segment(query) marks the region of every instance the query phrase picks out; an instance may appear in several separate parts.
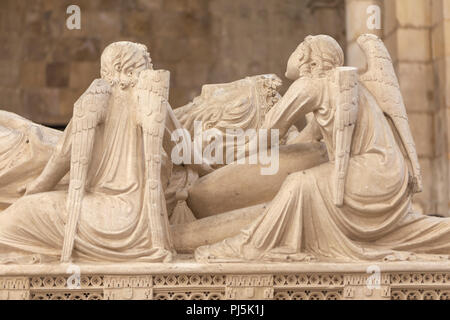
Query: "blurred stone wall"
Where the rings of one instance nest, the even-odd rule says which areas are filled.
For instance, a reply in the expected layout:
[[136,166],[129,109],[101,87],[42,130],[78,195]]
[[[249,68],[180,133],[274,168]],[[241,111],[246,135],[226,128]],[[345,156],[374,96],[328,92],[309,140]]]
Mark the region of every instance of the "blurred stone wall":
[[[105,46],[114,41],[127,40],[144,43],[148,46],[156,68],[163,68],[171,71],[170,101],[173,107],[181,106],[199,94],[203,84],[226,82],[257,74],[275,73],[283,77],[287,58],[306,35],[324,33],[332,36],[345,46],[345,16],[344,1],[314,0],[182,0],[0,0],[0,108],[12,111],[43,124],[63,127],[71,117],[73,103],[99,74],[100,55]],[[75,4],[81,8],[81,30],[70,30],[66,28],[67,6]]]

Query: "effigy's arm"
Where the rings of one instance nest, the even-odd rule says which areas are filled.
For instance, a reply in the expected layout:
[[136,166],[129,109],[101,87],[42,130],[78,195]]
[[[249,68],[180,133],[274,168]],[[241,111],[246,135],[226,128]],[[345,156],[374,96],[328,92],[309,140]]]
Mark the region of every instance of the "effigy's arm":
[[77,227],[82,205],[82,201],[85,191],[88,169],[91,157],[96,127],[104,121],[107,107],[111,91],[108,83],[100,79],[94,81],[86,92],[81,96],[79,100],[75,103],[71,129],[72,142],[70,168],[70,179],[68,195],[66,204],[67,216],[61,262],[68,262],[72,254]]
[[168,227],[169,223],[164,200],[161,179],[161,166],[166,118],[168,117],[168,100],[170,73],[164,70],[146,70],[141,72],[137,86],[137,121],[142,129],[145,161],[145,171],[146,195],[144,199],[148,214],[149,230],[153,248],[161,250],[160,254],[166,254],[170,257],[171,241],[169,236]]

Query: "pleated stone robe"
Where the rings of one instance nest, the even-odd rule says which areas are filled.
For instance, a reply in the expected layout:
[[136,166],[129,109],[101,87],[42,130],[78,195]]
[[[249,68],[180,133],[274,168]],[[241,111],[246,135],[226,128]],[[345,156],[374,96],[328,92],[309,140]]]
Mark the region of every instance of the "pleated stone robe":
[[[150,262],[165,261],[168,256],[162,255],[153,248],[149,228],[147,192],[145,177],[145,161],[142,131],[137,122],[136,108],[128,97],[123,95],[111,99],[105,122],[97,128],[94,139],[94,149],[87,176],[86,193],[82,202],[82,208],[75,240],[73,258],[92,261],[143,261]],[[68,194],[67,189],[34,194],[22,197],[0,213],[0,263],[31,263],[56,260],[60,257],[64,238],[65,224],[67,220],[66,200]],[[61,148],[55,148],[57,161],[64,161],[70,158],[72,121],[68,126],[62,136]],[[161,182],[163,188],[167,185],[171,170],[170,147],[167,152],[163,152]],[[173,123],[174,117],[167,116],[166,129],[174,129],[177,124]],[[161,202],[165,204],[164,195],[161,189]],[[169,133],[165,140],[170,142],[170,133]]]
[[408,260],[423,257],[427,259],[447,259],[450,254],[450,219],[425,216],[413,213],[411,207],[411,192],[409,184],[408,166],[387,119],[374,98],[363,86],[359,84],[359,112],[352,143],[344,196],[344,206],[338,208],[333,202],[335,143],[334,129],[336,118],[336,100],[330,87],[330,78],[301,78],[292,85],[278,104],[273,107],[266,117],[265,128],[281,128],[301,115],[312,112],[326,144],[330,161],[319,166],[289,175],[276,196],[261,216],[252,224],[238,235],[215,244],[201,247],[196,250],[197,261],[224,262],[260,260],[279,261],[330,260],[335,261],[399,260]]

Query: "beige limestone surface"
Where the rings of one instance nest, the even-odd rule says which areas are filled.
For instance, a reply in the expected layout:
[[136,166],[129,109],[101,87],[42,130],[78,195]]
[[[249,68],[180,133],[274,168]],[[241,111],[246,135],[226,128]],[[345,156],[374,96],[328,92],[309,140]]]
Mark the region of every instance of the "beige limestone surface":
[[[120,298],[133,297],[137,283],[143,281],[145,289],[136,291],[139,297],[153,298],[155,281],[163,269],[183,274],[204,268],[213,280],[219,270],[225,280],[218,297],[235,298],[258,298],[291,297],[275,285],[282,274],[300,266],[316,266],[310,261],[329,262],[342,277],[342,288],[328,297],[389,298],[395,270],[389,270],[377,292],[365,287],[370,276],[358,274],[363,263],[390,267],[389,261],[401,261],[415,272],[423,268],[436,272],[447,270],[450,251],[450,219],[424,216],[413,211],[411,197],[423,189],[418,156],[409,126],[405,107],[391,58],[382,41],[374,35],[362,35],[357,40],[368,61],[367,71],[359,76],[356,68],[344,66],[343,50],[332,37],[321,35],[307,37],[292,54],[287,63],[286,77],[294,82],[283,97],[277,97],[275,77],[270,87],[258,86],[263,76],[252,77],[234,83],[205,86],[202,95],[180,111],[174,113],[168,102],[169,71],[154,70],[146,47],[132,42],[116,42],[106,48],[101,59],[101,79],[96,79],[74,105],[74,116],[64,133],[59,134],[7,113],[2,113],[0,144],[2,160],[1,174],[15,176],[32,183],[16,185],[13,178],[2,187],[12,195],[4,201],[8,207],[0,213],[0,263],[21,265],[8,279],[9,266],[0,267],[6,273],[3,294],[25,298],[42,297],[37,290],[29,290],[36,280],[24,264],[41,264],[42,270],[67,267],[67,263],[86,264],[86,272],[102,273],[104,278],[89,278],[98,297]],[[214,128],[227,134],[226,129],[240,127],[266,130],[279,133],[280,143],[269,140],[267,147],[279,151],[279,170],[275,175],[261,176],[260,165],[239,164],[239,157],[226,164],[211,163],[209,158],[193,165],[189,156],[180,163],[175,160],[173,132],[182,132],[184,141],[191,142],[192,119],[212,120],[204,129]],[[41,154],[47,161],[39,174],[17,170],[9,152],[11,136],[19,148],[48,146]],[[98,282],[110,285],[116,281],[129,284],[125,292],[109,292]],[[113,272],[133,268],[121,279],[114,279]],[[154,264],[155,269],[135,277],[141,268]],[[183,263],[183,253],[195,252],[195,263],[189,255]],[[301,133],[297,131],[306,117],[309,123]],[[173,208],[169,206],[168,189],[175,199]],[[9,289],[19,280],[20,293]],[[243,153],[242,159],[251,158],[252,148]],[[19,126],[9,125],[7,118],[16,119]],[[255,96],[249,94],[254,88],[264,88]],[[432,297],[446,297],[443,292],[432,292]],[[51,275],[48,282],[62,280]],[[396,297],[409,296],[400,290]],[[68,188],[63,179],[67,174],[69,178]],[[430,276],[438,282],[440,278],[434,273]],[[255,294],[246,297],[247,288]],[[324,287],[330,287],[332,282],[324,282]],[[25,148],[24,157],[31,151]],[[440,277],[447,280],[445,271]],[[252,137],[244,145],[251,145]]]
[[[166,300],[221,299],[236,299],[319,300],[447,300],[450,295],[449,274],[450,265],[442,262],[437,263],[397,262],[379,264],[355,263],[350,264],[320,263],[237,264],[212,265],[195,263],[187,258],[169,264],[161,263],[108,264],[96,265],[82,264],[75,267],[69,264],[29,266],[0,266],[0,299],[63,300],[77,299],[81,300],[118,299],[123,300],[162,299]],[[80,286],[68,288],[67,282],[73,280],[74,270],[80,273]]]
[[[74,118],[59,140],[41,175],[26,187],[26,194],[1,214],[0,240],[4,263],[43,261],[58,257],[64,262],[71,260],[118,261],[171,261],[174,252],[196,252],[197,259],[211,261],[233,261],[334,259],[340,261],[377,260],[444,259],[448,255],[449,219],[426,218],[411,211],[411,195],[422,190],[420,169],[397,79],[390,57],[381,40],[372,35],[361,35],[357,41],[368,60],[367,72],[359,77],[355,68],[343,67],[344,59],[342,48],[329,36],[308,36],[292,54],[287,65],[286,77],[295,81],[281,99],[274,90],[280,83],[272,76],[253,77],[239,82],[205,87],[200,97],[178,112],[185,129],[167,103],[169,72],[153,70],[150,56],[145,46],[128,42],[113,43],[104,50],[101,63],[101,79],[95,81],[74,105]],[[303,140],[281,147],[277,165],[283,167],[274,175],[266,177],[258,173],[259,166],[231,163],[214,169],[209,161],[193,166],[188,157],[180,164],[185,173],[197,171],[196,176],[174,191],[176,200],[170,233],[165,193],[172,178],[174,155],[170,148],[174,141],[167,136],[178,130],[186,133],[185,139],[192,139],[192,123],[199,120],[207,121],[202,129],[217,128],[226,133],[231,128],[277,130],[282,138],[290,134],[297,123],[311,113]],[[70,183],[67,191],[53,189],[69,171]],[[250,157],[254,149],[245,154]]]

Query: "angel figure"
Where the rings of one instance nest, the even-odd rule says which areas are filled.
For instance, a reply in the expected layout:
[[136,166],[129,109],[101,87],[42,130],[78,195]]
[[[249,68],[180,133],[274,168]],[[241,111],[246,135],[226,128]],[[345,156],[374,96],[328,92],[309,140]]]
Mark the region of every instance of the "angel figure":
[[359,77],[355,68],[343,67],[344,59],[343,51],[334,39],[326,35],[308,36],[292,54],[287,64],[286,77],[294,81],[284,96],[266,115],[264,128],[279,129],[281,137],[298,119],[312,112],[314,125],[326,145],[329,161],[323,164],[291,174],[287,177],[278,193],[258,219],[238,235],[196,250],[197,261],[225,262],[248,260],[291,261],[307,261],[313,259],[337,261],[404,260],[420,258],[433,259],[447,259],[450,254],[450,219],[425,216],[413,213],[411,207],[411,196],[421,190],[421,178],[418,160],[398,83],[390,57],[382,41],[373,35],[363,35],[357,40],[368,59],[368,71]]
[[[112,261],[145,261],[150,262],[170,260],[174,251],[168,233],[168,224],[163,191],[171,164],[164,149],[166,128],[178,125],[171,121],[175,119],[168,104],[169,75],[167,71],[153,69],[147,48],[143,45],[130,42],[116,42],[106,47],[101,58],[101,79],[96,79],[75,104],[73,117],[56,146],[52,155],[40,176],[27,187],[26,194],[0,214],[0,262],[33,262],[46,258],[59,258],[63,263],[73,259]],[[57,184],[70,171],[70,181],[68,190],[53,191]]]

